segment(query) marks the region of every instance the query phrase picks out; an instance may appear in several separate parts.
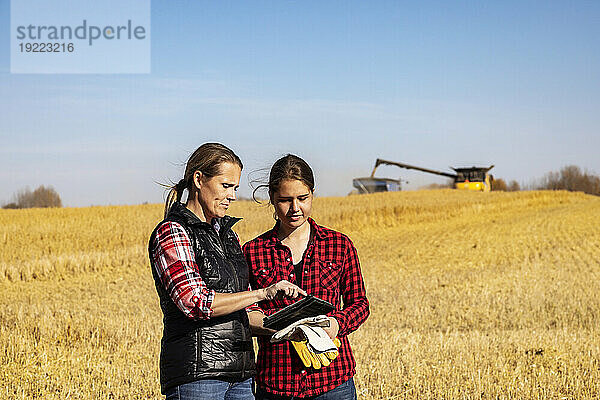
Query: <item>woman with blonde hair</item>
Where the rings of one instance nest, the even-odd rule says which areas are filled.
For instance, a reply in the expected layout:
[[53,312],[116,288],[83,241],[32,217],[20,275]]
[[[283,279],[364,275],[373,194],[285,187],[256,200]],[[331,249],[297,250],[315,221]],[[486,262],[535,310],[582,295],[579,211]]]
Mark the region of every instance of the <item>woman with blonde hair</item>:
[[[248,270],[237,235],[231,229],[239,219],[226,215],[228,208],[235,199],[243,163],[236,154],[224,145],[216,143],[205,143],[189,157],[184,176],[171,190],[165,203],[165,219],[154,229],[149,242],[149,257],[162,312],[164,329],[161,343],[160,364],[161,391],[168,400],[217,399],[253,399],[250,380],[255,373],[255,362],[249,322],[246,307],[258,302],[274,298],[279,293],[292,298],[306,293],[291,282],[281,280],[258,290],[249,291]],[[185,204],[180,201],[186,188],[189,194]]]

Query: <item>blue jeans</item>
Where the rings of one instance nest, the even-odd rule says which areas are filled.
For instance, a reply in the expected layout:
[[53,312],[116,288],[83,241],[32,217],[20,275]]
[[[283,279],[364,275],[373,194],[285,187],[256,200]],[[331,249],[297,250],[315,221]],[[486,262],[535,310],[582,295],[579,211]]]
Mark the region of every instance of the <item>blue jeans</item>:
[[200,380],[177,386],[168,390],[166,394],[166,400],[254,400],[254,396],[252,392],[252,378],[241,382],[230,382],[218,380]]
[[[308,398],[302,398],[304,400],[357,400],[357,395],[354,383],[352,378],[351,378],[340,385],[329,391],[320,395]],[[294,397],[279,396],[271,394],[258,387],[256,388],[256,400],[288,400],[299,399],[301,398]]]

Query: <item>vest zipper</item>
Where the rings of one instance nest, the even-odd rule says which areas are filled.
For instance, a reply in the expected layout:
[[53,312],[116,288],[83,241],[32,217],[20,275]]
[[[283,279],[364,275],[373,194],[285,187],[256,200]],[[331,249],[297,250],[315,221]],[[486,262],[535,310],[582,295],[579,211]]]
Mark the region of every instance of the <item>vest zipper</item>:
[[[225,259],[227,259],[228,255],[227,256],[226,248],[221,235],[222,231],[217,232],[211,226],[212,233],[214,233],[217,238],[217,243]],[[226,263],[229,269],[230,274],[231,273],[235,280],[235,288],[239,288],[240,284],[239,279],[237,275],[237,273],[233,267],[231,267],[230,263]],[[230,229],[223,226],[222,225],[221,230],[226,229]],[[243,288],[239,289],[243,290]]]
[[[221,226],[219,233],[213,229],[212,230],[217,237],[218,243],[226,260],[227,258],[226,247],[223,240],[227,232],[232,226]],[[234,290],[237,288],[244,290],[243,288],[240,288],[240,284],[238,275],[236,270],[228,263],[227,263],[231,273],[235,280],[235,286]],[[245,377],[247,358],[247,351],[242,349],[242,374],[241,378]],[[242,335],[242,343],[245,343],[247,340],[245,327],[244,327],[243,322],[241,327]],[[238,313],[245,312],[245,309],[243,309],[238,311]]]

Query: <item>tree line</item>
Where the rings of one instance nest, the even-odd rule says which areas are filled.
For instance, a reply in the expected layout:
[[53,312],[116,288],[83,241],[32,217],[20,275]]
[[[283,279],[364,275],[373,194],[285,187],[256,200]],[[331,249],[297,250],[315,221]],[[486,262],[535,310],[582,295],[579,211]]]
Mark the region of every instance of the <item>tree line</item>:
[[33,191],[28,188],[23,189],[14,194],[12,201],[2,206],[2,208],[9,209],[20,209],[40,207],[40,208],[57,207],[62,207],[62,202],[60,196],[52,186],[44,186],[42,185]]
[[[600,176],[586,171],[582,171],[578,166],[573,165],[569,165],[562,168],[558,171],[553,171],[548,173],[538,180],[527,186],[526,190],[564,190],[576,192],[583,192],[587,194],[600,196]],[[494,179],[492,183],[492,190],[499,191],[517,191],[521,190],[519,183],[513,180],[507,185],[505,181],[501,179]]]

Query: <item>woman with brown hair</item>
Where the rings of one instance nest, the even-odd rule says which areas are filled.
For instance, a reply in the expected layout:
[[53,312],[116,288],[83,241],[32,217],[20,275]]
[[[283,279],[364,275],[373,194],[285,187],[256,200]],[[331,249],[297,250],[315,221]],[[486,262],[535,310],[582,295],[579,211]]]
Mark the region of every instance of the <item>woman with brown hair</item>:
[[[246,306],[273,298],[279,293],[294,298],[306,292],[286,280],[280,280],[257,290],[249,291],[248,270],[237,236],[231,228],[240,219],[225,215],[229,207],[236,198],[235,192],[239,185],[242,163],[238,156],[226,146],[216,143],[205,143],[189,157],[184,176],[170,191],[165,204],[165,219],[154,229],[149,242],[149,257],[163,315],[164,330],[161,343],[160,366],[161,391],[169,400],[214,399],[252,399],[251,378],[255,373],[254,355]],[[181,203],[183,192],[186,188],[189,194],[185,204]]]
[[[311,295],[327,301],[335,307],[328,315],[329,325],[325,330],[331,339],[339,338],[339,355],[330,363],[309,367],[296,352],[294,342],[285,341],[274,343],[265,336],[258,337],[259,348],[257,362],[256,399],[279,400],[295,398],[350,400],[357,398],[353,378],[355,371],[355,362],[347,335],[359,327],[369,315],[369,308],[357,253],[351,241],[347,236],[318,224],[311,218],[314,183],[313,169],[302,159],[294,155],[288,155],[275,162],[270,171],[268,186],[270,202],[274,207],[277,221],[273,228],[244,245],[243,249],[250,268],[250,281],[252,289],[267,288],[279,279],[288,279]],[[294,301],[283,298],[273,298],[258,304],[250,315],[256,322],[257,314],[268,317]]]

